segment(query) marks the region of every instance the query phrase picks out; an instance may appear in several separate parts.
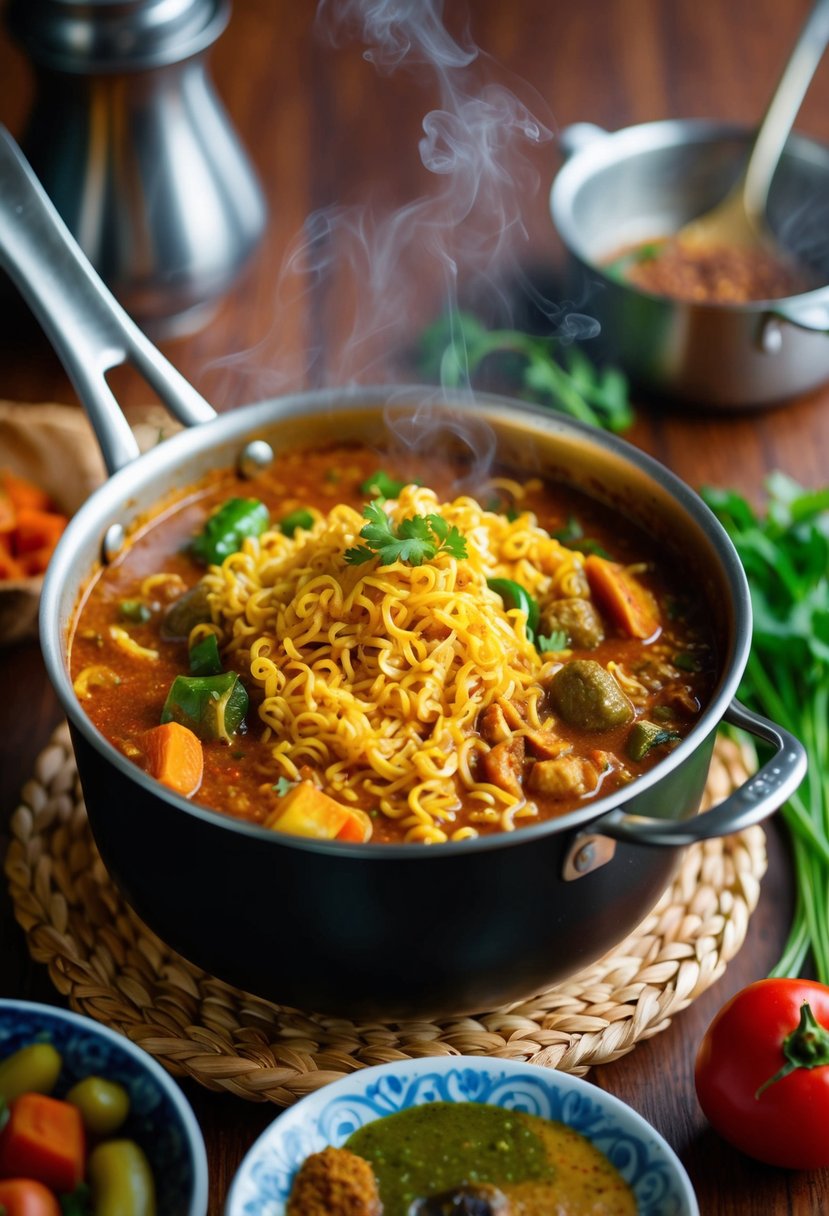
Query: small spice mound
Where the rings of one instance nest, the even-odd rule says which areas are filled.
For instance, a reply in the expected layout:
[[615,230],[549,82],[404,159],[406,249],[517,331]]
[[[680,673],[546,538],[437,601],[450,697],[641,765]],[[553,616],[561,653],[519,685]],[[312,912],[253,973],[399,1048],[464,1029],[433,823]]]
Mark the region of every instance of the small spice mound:
[[382,1216],[382,1207],[375,1177],[368,1162],[346,1149],[327,1148],[308,1157],[295,1177],[286,1210],[286,1216]]
[[681,301],[723,303],[742,303],[755,300],[778,299],[804,292],[814,286],[805,270],[761,249],[730,246],[698,246],[675,240],[646,243],[615,258],[607,268],[617,268],[626,281],[647,291]]

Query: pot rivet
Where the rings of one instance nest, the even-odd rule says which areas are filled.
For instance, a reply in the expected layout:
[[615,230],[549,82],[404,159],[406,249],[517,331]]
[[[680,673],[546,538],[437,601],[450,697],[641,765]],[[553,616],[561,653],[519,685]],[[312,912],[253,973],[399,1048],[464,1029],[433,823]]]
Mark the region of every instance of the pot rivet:
[[760,334],[760,347],[763,353],[772,355],[779,353],[783,345],[783,333],[779,320],[772,316],[766,318],[762,326]]
[[241,476],[247,478],[252,478],[269,466],[274,461],[274,451],[268,443],[262,440],[253,440],[243,448],[238,461],[238,470]]
[[105,564],[110,564],[121,551],[125,542],[125,532],[123,527],[117,523],[109,527],[104,534],[102,541],[101,549],[102,559]]
[[572,862],[574,869],[580,873],[583,873],[592,867],[595,861],[595,847],[593,842],[586,842],[578,851],[573,858]]

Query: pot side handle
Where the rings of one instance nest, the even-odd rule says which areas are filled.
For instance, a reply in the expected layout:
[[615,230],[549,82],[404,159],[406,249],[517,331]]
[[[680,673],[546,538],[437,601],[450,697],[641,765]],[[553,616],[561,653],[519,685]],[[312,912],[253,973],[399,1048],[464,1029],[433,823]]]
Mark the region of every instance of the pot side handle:
[[9,275],[37,317],[62,362],[88,414],[110,474],[139,455],[137,443],[106,381],[106,372],[130,361],[178,420],[189,426],[216,417],[213,409],[151,343],[108,290],[63,221],[9,132],[0,124],[0,265]]
[[784,321],[798,328],[813,332],[829,333],[829,304],[824,300],[799,304],[793,303],[778,304],[768,315],[770,320],[778,322]]
[[563,155],[568,159],[589,145],[607,136],[608,132],[599,125],[588,122],[578,122],[565,127],[560,133],[558,138],[559,146]]
[[590,836],[599,835],[627,843],[656,846],[685,846],[707,839],[727,835],[744,829],[765,819],[789,798],[799,785],[806,771],[806,753],[802,744],[789,732],[734,700],[724,715],[724,720],[748,732],[775,748],[772,757],[740,787],[713,808],[691,819],[679,821],[664,820],[628,815],[621,811],[614,811],[590,825]]

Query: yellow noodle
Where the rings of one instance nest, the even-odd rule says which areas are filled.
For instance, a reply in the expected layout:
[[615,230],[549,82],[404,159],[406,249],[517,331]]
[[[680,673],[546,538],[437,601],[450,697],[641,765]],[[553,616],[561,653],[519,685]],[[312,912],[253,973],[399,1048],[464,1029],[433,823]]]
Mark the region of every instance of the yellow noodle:
[[[302,765],[312,765],[322,788],[338,799],[376,810],[401,824],[406,839],[428,843],[477,835],[476,827],[454,827],[454,818],[464,801],[473,805],[472,822],[512,830],[515,817],[532,817],[536,807],[480,777],[478,759],[489,747],[474,731],[481,712],[501,698],[516,704],[532,729],[544,727],[542,679],[557,667],[528,640],[523,612],[505,606],[486,580],[501,577],[519,582],[542,603],[567,593],[589,594],[583,571],[584,556],[549,537],[529,511],[510,521],[465,496],[442,505],[427,487],[408,486],[384,507],[396,525],[413,515],[439,514],[466,538],[468,557],[459,560],[444,550],[419,567],[404,563],[348,565],[343,554],[357,544],[365,519],[353,508],[340,504],[291,539],[276,531],[245,540],[243,549],[204,575],[215,623],[236,666],[249,674],[247,681],[271,746],[274,777],[296,778]],[[498,482],[519,502],[525,491],[518,483]]]

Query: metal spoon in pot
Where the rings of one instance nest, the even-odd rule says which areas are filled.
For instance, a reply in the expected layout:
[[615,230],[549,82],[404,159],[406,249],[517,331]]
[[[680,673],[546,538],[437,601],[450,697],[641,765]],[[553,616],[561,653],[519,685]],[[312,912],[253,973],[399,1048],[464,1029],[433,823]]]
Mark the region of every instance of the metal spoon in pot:
[[829,40],[829,0],[817,0],[802,29],[757,131],[746,167],[737,183],[717,206],[685,225],[672,239],[686,246],[702,247],[725,246],[762,249],[786,258],[779,248],[766,220],[766,206],[770,185],[785,144],[806,92]]

